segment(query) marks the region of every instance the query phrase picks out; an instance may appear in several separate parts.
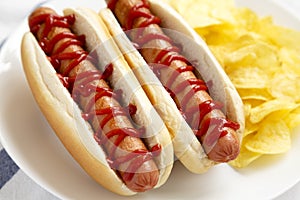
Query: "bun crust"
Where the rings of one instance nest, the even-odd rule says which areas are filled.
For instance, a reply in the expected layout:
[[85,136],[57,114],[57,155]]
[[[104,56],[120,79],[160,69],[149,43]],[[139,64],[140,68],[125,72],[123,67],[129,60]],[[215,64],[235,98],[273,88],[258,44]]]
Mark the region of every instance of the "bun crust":
[[111,169],[106,161],[106,157],[104,152],[95,141],[93,137],[93,132],[88,123],[83,120],[80,109],[74,102],[66,88],[61,83],[54,69],[51,64],[46,58],[46,56],[39,46],[34,36],[30,33],[26,33],[23,38],[21,47],[23,68],[31,90],[42,112],[60,140],[72,156],[90,176],[107,189],[122,195],[132,195],[136,193],[128,189],[124,183],[119,179],[115,172]]
[[162,148],[162,152],[159,157],[154,158],[160,170],[160,178],[156,187],[160,187],[164,183],[165,183],[171,172],[173,165],[173,145],[167,128],[149,100],[141,85],[135,76],[106,27],[106,26],[98,14],[91,10],[86,8],[78,8],[74,9],[64,9],[64,15],[74,14],[78,22],[72,27],[75,33],[79,35],[90,35],[86,38],[88,51],[96,52],[102,72],[107,64],[112,63],[114,68],[110,82],[115,90],[121,89],[123,92],[123,101],[127,104],[132,104],[136,106],[137,112],[134,117],[134,120],[137,125],[145,127],[146,135],[144,141],[150,150],[155,144],[160,144]]
[[[137,194],[127,187],[107,162],[105,153],[98,144],[93,137],[94,133],[89,123],[84,120],[81,116],[81,110],[73,100],[69,92],[63,85],[59,79],[55,70],[40,47],[32,33],[28,32],[23,37],[21,47],[21,51],[23,67],[26,77],[34,97],[42,112],[60,140],[72,156],[93,179],[105,188],[120,195],[127,196]],[[81,34],[90,35],[86,38],[87,45],[94,50],[93,44],[97,45],[101,44],[105,41],[110,41],[105,44],[107,48],[105,59],[101,61],[103,65],[111,62],[114,66],[114,72],[111,84],[115,86],[114,89],[122,89],[124,100],[137,106],[137,112],[134,119],[137,124],[146,127],[146,138],[144,138],[146,146],[150,148],[156,144],[160,144],[162,148],[160,155],[154,158],[159,168],[160,175],[158,184],[154,187],[159,187],[165,183],[171,172],[173,165],[173,146],[167,129],[159,116],[154,110],[146,95],[113,41],[109,39],[110,36],[104,25],[97,14],[87,9],[80,8],[76,9],[65,9],[65,14],[76,14],[76,21],[74,25],[74,30],[84,30]]]
[[[176,156],[187,169],[194,173],[200,174],[205,172],[217,163],[208,158],[203,148],[191,129],[182,116],[173,100],[137,50],[136,49],[123,31],[110,9],[102,9],[99,13],[122,52],[127,61],[146,92],[150,100],[155,107],[167,126],[172,136],[172,140],[174,145],[174,151]],[[222,68],[218,63],[210,51],[205,43],[182,18],[182,17],[166,4],[156,0],[149,0],[151,7],[151,11],[162,20],[162,27],[171,30],[169,36],[183,47],[183,54],[190,60],[196,61],[195,68],[201,72],[201,76],[205,82],[212,81],[215,87],[209,88],[211,96],[217,100],[225,103],[224,113],[231,119],[239,123],[241,128],[237,132],[239,138],[241,143],[244,125],[243,103],[235,88]]]
[[173,31],[170,32],[170,37],[175,41],[182,45],[183,49],[183,54],[190,60],[195,61],[194,67],[199,71],[201,71],[201,76],[205,82],[211,82],[213,83],[209,90],[212,97],[216,100],[221,102],[225,102],[225,106],[223,112],[231,119],[239,123],[240,127],[237,131],[240,141],[242,141],[242,137],[244,130],[245,124],[243,108],[243,103],[236,89],[231,81],[223,69],[214,56],[205,42],[187,23],[182,17],[167,5],[163,3],[156,0],[149,0],[151,4],[151,11],[156,15],[160,16],[162,22],[162,26],[168,29],[174,30],[176,31],[175,35]]

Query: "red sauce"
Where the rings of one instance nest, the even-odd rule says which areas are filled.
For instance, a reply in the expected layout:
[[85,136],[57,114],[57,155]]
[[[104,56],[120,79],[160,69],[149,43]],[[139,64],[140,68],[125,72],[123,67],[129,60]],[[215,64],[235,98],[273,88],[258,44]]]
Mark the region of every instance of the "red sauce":
[[[129,30],[133,28],[133,23],[136,18],[142,17],[148,19],[146,20],[145,20],[140,24],[138,28],[146,27],[150,25],[151,24],[158,24],[161,22],[160,18],[157,17],[149,13],[142,11],[141,12],[141,8],[145,8],[149,9],[150,8],[150,4],[146,0],[142,0],[142,2],[141,3],[134,6],[132,8],[129,13],[127,17],[127,22],[124,29]],[[113,2],[114,6],[111,7],[115,7],[116,1]]]
[[131,162],[126,171],[123,177],[124,180],[129,181],[133,178],[134,174],[143,163],[147,161],[152,159],[153,157],[158,156],[161,152],[161,146],[157,144],[158,145],[153,146],[151,150],[150,151],[140,150],[133,151],[131,154],[128,154],[124,156],[114,160],[115,161],[111,161],[109,158],[108,161],[112,167],[113,168],[117,167],[120,163],[126,162],[130,160],[134,160],[134,162]]
[[[145,44],[153,40],[163,40],[173,45],[161,50],[160,50],[154,58],[154,63],[151,63],[150,66],[154,73],[161,79],[161,73],[160,71],[165,69],[172,70],[170,77],[164,86],[170,94],[172,98],[176,98],[176,94],[184,90],[189,90],[184,96],[177,106],[189,124],[195,131],[197,137],[199,138],[208,131],[210,126],[216,127],[209,133],[213,136],[222,137],[227,134],[226,128],[231,128],[235,130],[239,128],[240,125],[227,119],[219,118],[209,118],[203,121],[204,116],[215,109],[220,109],[223,107],[220,103],[212,101],[206,101],[195,107],[187,109],[188,102],[197,92],[204,91],[208,92],[208,88],[203,80],[193,78],[189,80],[185,80],[178,84],[174,87],[173,85],[175,81],[180,75],[180,74],[188,71],[193,72],[194,68],[188,60],[184,56],[180,55],[180,48],[179,48],[172,44],[172,40],[167,36],[163,34],[155,33],[155,34],[143,32],[144,28],[153,24],[160,24],[160,19],[145,10],[150,8],[149,4],[146,0],[142,0],[141,3],[134,6],[130,9],[127,20],[123,28],[127,29],[140,28],[135,36],[131,38],[133,43],[135,43],[140,49]],[[176,69],[169,67],[173,61],[180,61],[187,64]],[[133,27],[134,20],[142,16],[144,19],[138,27]],[[112,0],[109,4],[110,9],[114,10],[117,1]],[[198,117],[197,123],[192,124],[194,117]],[[147,9],[140,9],[145,8]]]
[[179,48],[178,48],[174,46],[171,46],[165,49],[160,50],[157,56],[155,57],[154,62],[155,63],[161,63],[161,61],[164,57],[164,56],[170,52],[178,52],[180,51]]
[[[50,61],[57,72],[62,83],[72,94],[73,99],[78,102],[80,97],[85,97],[94,96],[89,100],[82,116],[83,118],[88,121],[93,119],[98,116],[103,116],[102,120],[99,123],[99,127],[94,136],[95,139],[100,145],[106,143],[111,138],[116,136],[114,149],[109,154],[107,159],[112,167],[117,169],[120,164],[133,160],[135,160],[128,165],[128,174],[122,178],[126,181],[130,181],[134,174],[143,163],[149,160],[154,156],[157,156],[161,149],[159,145],[153,147],[152,151],[144,150],[137,150],[129,153],[123,157],[115,158],[114,155],[117,148],[126,136],[139,137],[145,132],[143,127],[139,129],[133,128],[120,128],[114,129],[105,134],[102,134],[102,130],[109,121],[115,117],[120,116],[125,116],[129,117],[136,113],[136,106],[130,104],[128,107],[120,107],[118,106],[99,109],[95,109],[95,103],[103,97],[111,97],[119,100],[122,91],[113,91],[109,88],[96,86],[93,84],[95,80],[106,79],[110,77],[113,71],[113,65],[109,64],[103,74],[96,70],[92,71],[79,72],[75,77],[70,77],[70,72],[84,60],[89,59],[88,52],[81,50],[73,52],[63,52],[71,45],[85,46],[85,36],[76,36],[75,34],[68,32],[63,32],[56,35],[50,40],[48,39],[48,35],[54,27],[70,28],[70,27],[75,21],[74,15],[71,15],[63,17],[51,14],[43,14],[32,18],[29,22],[30,29],[36,36],[42,24],[45,24],[39,44],[48,56]],[[61,62],[65,60],[71,61],[63,71],[61,68]],[[61,40],[59,47],[54,50],[55,45]]]
[[107,2],[107,7],[112,10],[114,10],[117,2],[117,0],[111,0]]
[[[160,39],[165,40],[171,43],[171,42],[170,38],[166,36],[161,34],[154,33],[152,34],[148,34],[142,37],[141,36],[135,40],[135,42],[138,46],[138,47],[142,46],[150,41],[154,39]],[[140,30],[142,30],[141,28]]]

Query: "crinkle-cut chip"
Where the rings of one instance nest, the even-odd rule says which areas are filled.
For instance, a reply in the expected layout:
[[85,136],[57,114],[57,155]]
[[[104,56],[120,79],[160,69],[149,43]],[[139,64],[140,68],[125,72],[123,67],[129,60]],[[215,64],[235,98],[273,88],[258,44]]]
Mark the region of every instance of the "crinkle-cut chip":
[[261,69],[257,67],[242,67],[235,70],[230,73],[228,73],[228,75],[233,83],[237,89],[242,88],[266,88],[268,87],[269,79],[268,75]]
[[249,140],[245,143],[245,147],[250,151],[263,154],[279,154],[287,152],[290,148],[291,146],[291,142],[290,131],[284,120],[274,120],[270,118],[266,118],[264,122],[260,124],[260,127],[256,134]]
[[257,123],[264,119],[266,117],[273,112],[281,110],[285,110],[290,111],[296,108],[298,106],[294,102],[289,99],[275,99],[262,103],[262,104],[255,107],[251,110],[250,117],[250,121],[253,123]]
[[289,73],[283,69],[274,74],[274,76],[270,83],[270,92],[274,98],[281,98],[290,97],[294,99],[294,101],[299,102],[300,100],[300,76],[299,74]]
[[[259,158],[262,154],[250,151],[243,145],[242,144],[240,152],[238,156],[235,160],[229,162],[230,165],[237,168],[243,168],[247,166],[255,160]],[[249,136],[248,136],[243,139],[243,143],[245,143],[250,140],[253,136],[251,135]]]
[[259,88],[255,89],[249,88],[251,89],[245,88],[241,88],[237,90],[243,101],[244,100],[254,100],[267,101],[273,99],[273,98],[268,91],[267,88]]
[[236,21],[231,11],[234,6],[234,0],[213,0],[215,1],[207,0],[165,0],[178,12],[179,12],[192,27],[204,27],[216,24],[220,24],[224,21]]

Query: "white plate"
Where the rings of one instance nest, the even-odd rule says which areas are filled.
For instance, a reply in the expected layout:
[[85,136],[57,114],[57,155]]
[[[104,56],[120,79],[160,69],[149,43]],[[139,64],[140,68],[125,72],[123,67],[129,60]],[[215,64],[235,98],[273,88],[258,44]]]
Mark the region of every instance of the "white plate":
[[[23,34],[28,29],[25,21],[16,32],[12,35],[4,46],[0,55],[0,92],[1,96],[0,107],[0,138],[3,145],[9,154],[25,173],[29,175],[33,180],[58,197],[65,199],[111,199],[125,199],[107,191],[97,184],[85,173],[66,151],[49,126],[40,112],[32,96],[24,76],[20,60],[20,41]],[[225,164],[216,166],[204,175],[195,175],[188,172],[180,163],[176,163],[171,176],[167,183],[159,189],[132,197],[131,199],[220,199],[271,199],[286,191],[300,180],[300,156],[296,153],[300,151],[300,135],[294,134],[292,149],[287,154],[280,156],[275,156],[261,159],[246,169],[236,171]],[[253,1],[237,0],[238,5],[248,6],[261,14],[273,15],[277,22],[295,28],[300,27],[300,21],[280,6],[271,1],[251,0]],[[84,1],[76,0],[62,1],[56,0],[47,4],[59,11],[66,7],[86,6],[98,10],[106,4],[100,0],[92,0]],[[294,132],[300,133],[299,129]]]

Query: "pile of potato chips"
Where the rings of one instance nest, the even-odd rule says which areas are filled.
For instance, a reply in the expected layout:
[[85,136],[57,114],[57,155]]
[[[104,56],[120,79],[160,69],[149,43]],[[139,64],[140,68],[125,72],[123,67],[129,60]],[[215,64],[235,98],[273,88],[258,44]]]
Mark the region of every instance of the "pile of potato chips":
[[236,7],[233,0],[168,0],[167,2],[177,10],[206,42],[236,87],[243,101],[244,105],[246,125],[240,154],[237,159],[229,163],[235,167],[245,167],[255,160],[263,155],[268,155],[281,154],[287,152],[291,147],[292,130],[300,124],[300,32],[275,25],[270,16],[266,17],[260,17],[255,13],[249,9]]

